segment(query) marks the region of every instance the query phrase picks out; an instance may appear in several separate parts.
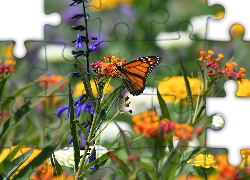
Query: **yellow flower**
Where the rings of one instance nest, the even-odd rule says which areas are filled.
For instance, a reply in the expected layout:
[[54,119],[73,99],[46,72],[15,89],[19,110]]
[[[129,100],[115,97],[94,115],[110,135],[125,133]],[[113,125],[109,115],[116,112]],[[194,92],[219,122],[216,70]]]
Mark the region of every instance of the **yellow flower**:
[[16,61],[10,60],[6,60],[5,63],[5,65],[9,65],[9,66],[17,64],[16,63]]
[[113,9],[117,7],[119,5],[123,3],[127,3],[130,4],[134,1],[132,0],[100,0],[102,1],[98,0],[92,0],[92,2],[90,4],[90,10],[94,12],[96,12],[100,11]]
[[12,45],[8,45],[2,48],[2,55],[5,57],[3,58],[9,59],[13,59],[14,57],[12,53],[13,51],[14,44],[10,44]]
[[238,89],[236,95],[236,96],[243,97],[241,96],[246,97],[250,97],[250,80],[247,79],[243,79],[244,83],[240,83],[240,81],[237,81],[238,85]]
[[[26,166],[36,157],[41,153],[41,150],[35,149],[31,155],[18,169],[11,177],[10,179],[12,179]],[[14,149],[18,146],[12,146],[11,149],[9,148],[4,149],[0,155],[0,162],[2,162]],[[18,158],[16,157],[20,156],[27,151],[31,149],[31,147],[27,147],[23,146],[25,147],[21,147],[19,151],[17,153],[13,159]]]
[[200,154],[196,156],[194,160],[194,162],[193,159],[188,160],[187,163],[188,163],[192,162],[193,160],[193,164],[192,165],[199,167],[208,168],[212,167],[217,169],[218,167],[213,155],[209,155],[211,154],[208,155]]
[[[86,92],[84,88],[84,84],[81,82],[77,84],[74,91],[74,96],[77,97],[83,95],[81,94],[86,94]],[[97,90],[95,84],[93,80],[91,80],[90,83],[92,90],[94,96],[97,97]],[[108,88],[106,92],[106,94],[108,94],[112,92],[114,88],[109,84]],[[106,89],[107,85],[107,83],[104,88],[104,90]]]
[[246,167],[250,167],[250,155],[249,157],[250,153],[250,150],[241,150],[242,160],[242,161],[239,167],[240,169],[244,169],[245,168],[245,164],[247,160],[247,164],[248,166]]
[[[164,100],[169,103],[178,103],[182,100],[183,105],[188,105],[186,98],[187,98],[187,93],[185,83],[183,76],[177,76],[173,77],[167,77],[158,84],[159,91],[161,94]],[[189,82],[193,98],[194,103],[198,96],[194,96],[197,95],[198,95],[199,89],[201,86],[200,95],[203,95],[203,85],[202,81],[199,81],[198,78],[194,78],[194,79],[188,77]]]

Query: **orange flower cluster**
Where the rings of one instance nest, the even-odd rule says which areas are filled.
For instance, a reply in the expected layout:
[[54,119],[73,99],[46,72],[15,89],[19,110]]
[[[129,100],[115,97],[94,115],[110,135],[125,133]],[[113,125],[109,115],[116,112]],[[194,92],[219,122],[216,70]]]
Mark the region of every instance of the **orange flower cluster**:
[[216,158],[218,165],[219,179],[222,180],[235,180],[236,178],[236,174],[237,176],[238,169],[237,167],[233,167],[228,164],[227,161],[227,155],[218,155]]
[[137,115],[133,116],[132,120],[135,124],[133,128],[136,134],[141,134],[148,138],[152,137],[155,138],[160,137],[164,139],[167,138],[167,133],[169,133],[173,134],[177,136],[178,140],[191,140],[192,138],[193,127],[189,126],[186,124],[181,124],[183,125],[174,122],[170,122],[168,119],[164,119],[160,120],[160,117],[156,115],[156,112],[152,111],[148,111],[150,112],[145,112],[140,115]]
[[[52,75],[50,76],[49,76],[42,78],[39,84],[40,87],[44,87],[49,88],[56,84],[63,79],[63,76],[59,75]],[[61,90],[62,88],[66,87],[69,80],[68,78],[57,90]]]
[[226,65],[225,69],[221,72],[225,73],[223,72],[227,73],[227,77],[229,78],[233,78],[233,75],[235,75],[237,81],[240,81],[241,83],[243,82],[242,79],[245,78],[245,74],[242,74],[246,72],[245,69],[246,68],[241,67],[238,73],[234,68],[234,66],[235,68],[238,64],[234,62],[231,63],[226,63]]
[[207,54],[205,53],[207,52],[201,51],[200,52],[201,57],[196,60],[200,61],[209,62],[214,61],[221,64],[220,58],[221,59],[225,58],[224,57],[224,55],[222,54],[218,54],[218,58],[217,59],[213,59],[211,56],[215,53],[211,50],[209,50],[208,53],[209,55],[207,57],[203,57]]
[[116,67],[116,65],[120,66],[124,66],[126,63],[126,59],[124,59],[120,60],[120,59],[114,56],[109,55],[106,57],[104,57],[104,60],[105,62],[98,61],[97,63],[93,63],[92,62],[91,67],[96,69],[98,72],[96,76],[106,76],[108,78],[113,78],[118,77],[115,71]]
[[[37,167],[36,170],[36,174],[30,179],[33,180],[74,180],[74,176],[68,177],[67,173],[64,173],[59,176],[52,176],[54,175],[56,171],[54,167],[50,166],[49,166],[47,162],[45,162],[41,167]],[[45,160],[47,161],[49,160]]]
[[192,140],[192,132],[194,131],[193,127],[190,126],[186,124],[180,124],[176,123],[175,126],[175,133],[174,131],[175,136],[179,138],[180,142],[182,140],[186,141],[184,140]]

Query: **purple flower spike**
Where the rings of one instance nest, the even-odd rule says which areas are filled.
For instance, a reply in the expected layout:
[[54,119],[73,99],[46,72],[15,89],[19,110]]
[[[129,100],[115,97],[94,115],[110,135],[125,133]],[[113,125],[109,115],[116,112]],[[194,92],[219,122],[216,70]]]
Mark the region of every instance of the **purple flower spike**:
[[[93,154],[89,157],[89,161],[88,164],[95,160],[95,156]],[[88,169],[93,170],[95,169],[95,165],[93,166],[90,168]]]
[[81,111],[81,101],[79,99],[78,102],[75,108],[76,110],[76,117],[79,118]]
[[75,48],[79,48],[83,49],[82,41],[81,38],[80,34],[77,34],[77,39],[75,43]]
[[69,107],[62,107],[64,108],[59,108],[57,112],[57,117],[61,115],[64,111],[68,109],[68,118],[64,120],[68,120],[70,117],[69,111]]
[[103,42],[103,39],[100,39],[98,42],[93,45],[92,44],[89,48],[90,51],[94,51],[95,54],[96,50],[96,47]]
[[89,114],[93,115],[94,113],[94,109],[92,107],[92,102],[90,101],[89,100],[88,104],[84,104],[82,107],[82,110],[85,114],[86,110],[89,112]]

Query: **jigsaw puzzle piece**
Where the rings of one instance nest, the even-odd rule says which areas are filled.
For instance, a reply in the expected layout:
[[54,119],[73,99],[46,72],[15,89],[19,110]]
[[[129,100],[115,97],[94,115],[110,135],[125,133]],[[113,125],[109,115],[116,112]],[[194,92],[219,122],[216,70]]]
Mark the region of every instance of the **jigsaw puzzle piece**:
[[[208,7],[206,1],[196,0],[184,1],[186,0],[169,0],[165,6],[169,14],[169,18],[165,24],[167,26],[163,29],[160,30],[169,32],[178,30],[181,31],[187,31],[191,33],[190,37],[193,39],[206,39],[206,37],[207,27],[206,29],[207,19],[210,18],[215,17],[215,15],[219,12],[223,12],[224,10],[223,6],[218,5],[214,6],[211,8]],[[184,26],[180,28],[179,29],[179,24],[183,22],[189,22],[188,26]],[[181,9],[182,11],[183,12],[176,11],[176,9]]]
[[[225,118],[225,122],[224,126],[220,131],[214,132],[209,129],[207,131],[207,141],[206,143],[208,147],[216,147],[227,148],[229,152],[228,155],[228,161],[231,166],[239,166],[241,160],[240,149],[249,149],[244,140],[240,141],[235,139],[236,133],[231,133],[238,129],[241,129],[241,131],[237,131],[237,137],[239,138],[246,137],[247,127],[248,127],[246,123],[243,119],[239,118],[237,113],[235,113],[236,109],[234,108],[239,107],[242,112],[247,112],[247,108],[249,104],[248,98],[240,98],[235,95],[237,91],[238,87],[235,81],[230,80],[230,81],[225,82],[224,87],[226,94],[226,98],[215,98],[207,97],[206,103],[207,101],[206,113],[208,117],[217,112],[218,112]],[[233,123],[234,119],[238,119],[237,123]],[[232,140],[234,145],[232,147]],[[246,126],[242,126],[243,123]]]
[[[245,41],[249,41],[250,39],[250,35],[249,31],[250,27],[246,18],[242,18],[248,16],[248,11],[246,6],[245,5],[246,1],[242,0],[238,3],[233,2],[235,1],[215,0],[209,0],[207,3],[209,7],[216,5],[214,4],[219,4],[223,5],[226,10],[225,12],[226,12],[222,19],[217,20],[213,19],[208,19],[207,26],[208,31],[207,32],[206,36],[208,40],[218,41],[231,41],[231,38],[229,34],[229,31],[234,24],[238,24],[245,28],[245,33],[243,39]],[[236,14],[233,12],[237,12]]]
[[[43,29],[45,24],[58,25],[60,21],[60,17],[58,14],[54,13],[48,15],[44,14],[44,11],[42,7],[44,7],[44,1],[40,0],[35,3],[31,0],[26,0],[21,2],[17,0],[12,1],[15,5],[11,4],[7,2],[1,2],[0,11],[1,13],[5,13],[4,9],[10,9],[14,11],[18,16],[6,16],[6,14],[0,14],[0,20],[3,25],[4,23],[0,37],[1,41],[6,41],[15,40],[15,46],[13,52],[16,57],[21,58],[25,56],[27,47],[23,46],[25,41],[30,40],[44,41],[44,36]],[[17,27],[19,33],[15,32]],[[33,18],[32,23],[31,22],[31,17]]]

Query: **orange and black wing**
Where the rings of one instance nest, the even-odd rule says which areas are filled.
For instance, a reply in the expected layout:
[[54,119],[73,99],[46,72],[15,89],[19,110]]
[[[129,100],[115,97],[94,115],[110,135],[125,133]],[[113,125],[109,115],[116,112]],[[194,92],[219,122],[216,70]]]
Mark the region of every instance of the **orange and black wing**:
[[137,96],[141,94],[144,90],[146,85],[146,79],[148,76],[157,65],[161,63],[162,59],[161,57],[155,56],[150,56],[146,57],[143,57],[133,61],[129,63],[122,67],[121,66],[117,66],[116,73],[122,78],[125,83],[127,87],[127,88],[132,95]]

